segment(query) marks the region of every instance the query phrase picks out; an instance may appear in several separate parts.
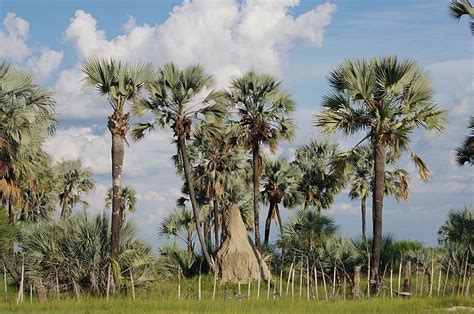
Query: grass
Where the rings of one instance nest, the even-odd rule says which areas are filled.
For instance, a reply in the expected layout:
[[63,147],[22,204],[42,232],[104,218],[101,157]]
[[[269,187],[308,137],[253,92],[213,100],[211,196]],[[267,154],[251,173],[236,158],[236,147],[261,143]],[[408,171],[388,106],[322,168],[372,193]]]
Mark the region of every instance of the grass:
[[[216,300],[212,300],[213,280],[211,276],[202,276],[202,301],[197,300],[197,294],[199,281],[197,277],[181,281],[181,301],[177,296],[178,284],[176,280],[159,281],[148,284],[140,284],[136,290],[137,301],[131,301],[131,290],[129,284],[119,297],[109,299],[99,298],[84,294],[78,302],[73,295],[61,294],[61,300],[57,300],[53,291],[47,304],[38,304],[34,296],[30,302],[29,287],[25,288],[24,303],[16,304],[17,293],[15,288],[10,286],[8,290],[8,303],[0,302],[0,313],[103,313],[107,312],[120,313],[142,313],[146,312],[163,313],[279,313],[308,313],[312,312],[333,313],[401,313],[444,312],[456,306],[465,308],[457,308],[456,312],[474,312],[474,297],[467,298],[458,296],[453,297],[427,298],[414,297],[410,299],[389,298],[387,293],[385,298],[364,299],[357,301],[349,300],[350,288],[346,291],[348,300],[344,300],[340,290],[338,296],[332,298],[328,301],[324,301],[324,291],[320,290],[319,296],[320,300],[306,300],[307,296],[305,287],[303,286],[301,300],[299,294],[299,282],[295,282],[293,300],[291,296],[291,287],[287,299],[285,290],[286,282],[283,286],[283,295],[281,299],[273,297],[273,288],[271,288],[269,301],[267,298],[267,285],[262,283],[260,291],[260,299],[256,300],[257,288],[255,282],[251,286],[251,297],[238,298],[238,285],[229,284],[218,287],[216,295]],[[244,284],[241,287],[241,296],[247,296],[249,286]],[[3,302],[3,292],[1,296]]]
[[175,313],[298,313],[322,312],[327,313],[410,313],[431,312],[437,310],[443,311],[454,306],[468,307],[457,312],[469,312],[474,310],[474,298],[449,298],[417,299],[376,299],[357,301],[322,301],[292,300],[218,300],[214,301],[208,300],[152,300],[141,299],[134,301],[122,298],[110,300],[90,298],[86,300],[78,301],[71,299],[50,302],[46,304],[30,304],[26,302],[19,305],[0,305],[0,313],[37,313],[41,312],[48,313],[103,313],[107,312],[120,313],[141,313],[146,312]]

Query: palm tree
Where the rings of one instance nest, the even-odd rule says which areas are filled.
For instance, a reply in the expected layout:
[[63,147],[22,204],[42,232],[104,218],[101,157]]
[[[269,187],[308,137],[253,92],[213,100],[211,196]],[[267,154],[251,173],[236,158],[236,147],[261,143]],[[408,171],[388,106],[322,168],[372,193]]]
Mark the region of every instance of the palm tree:
[[459,165],[463,165],[466,163],[471,164],[469,165],[474,165],[474,117],[470,117],[469,124],[470,133],[465,139],[462,146],[458,147],[455,152],[456,156],[456,160]]
[[[113,111],[112,115],[108,117],[108,128],[111,134],[112,140],[111,156],[112,160],[112,184],[113,188],[112,215],[111,227],[112,231],[111,242],[111,259],[118,266],[120,235],[120,229],[122,213],[121,197],[122,191],[122,170],[124,154],[124,144],[126,141],[126,134],[129,128],[129,121],[130,113],[126,111],[126,105],[134,100],[144,86],[153,79],[154,72],[153,67],[148,63],[141,62],[133,64],[129,64],[119,60],[113,59],[102,59],[92,58],[85,61],[82,69],[85,76],[84,81],[85,85],[95,88],[99,95],[106,98]],[[117,280],[117,275],[114,271],[115,280]]]
[[[231,184],[231,181],[242,180],[244,176],[244,157],[243,152],[232,144],[231,128],[227,124],[221,125],[211,125],[205,122],[194,133],[189,142],[189,154],[195,176],[194,178],[195,189],[200,195],[205,197],[212,211],[214,226],[215,247],[219,247],[219,229],[220,221],[222,217],[219,213],[219,208],[222,208],[222,204],[225,192],[225,186]],[[209,132],[209,130],[217,127],[221,131],[215,132]]]
[[[352,200],[359,199],[361,208],[361,217],[362,237],[366,239],[366,201],[372,192],[373,170],[373,166],[372,149],[366,145],[364,146],[359,146],[350,151],[346,161],[349,166],[348,182],[350,186],[349,196]],[[408,200],[408,184],[409,180],[407,172],[402,169],[385,170],[385,195],[395,197],[396,201]],[[399,157],[390,150],[387,154],[387,164],[395,163]]]
[[290,163],[285,159],[280,158],[276,160],[266,162],[265,169],[265,173],[262,178],[263,180],[264,190],[262,193],[262,199],[265,203],[269,204],[269,208],[265,225],[265,234],[264,243],[268,244],[270,234],[271,222],[272,218],[275,218],[280,228],[281,233],[283,233],[283,227],[279,208],[279,204],[283,204],[284,208],[291,208],[298,204],[300,199],[300,194],[298,191],[298,186],[301,178],[301,174],[298,168]]
[[[28,277],[33,283],[42,282],[48,286],[55,287],[59,284],[62,288],[69,289],[79,295],[81,288],[96,295],[104,295],[108,286],[108,269],[110,265],[109,258],[111,241],[110,224],[108,217],[101,215],[90,217],[84,212],[73,215],[65,220],[54,222],[31,225],[21,229],[21,240],[20,247],[25,256],[25,267],[28,271]],[[121,225],[120,250],[120,269],[124,270],[122,276],[132,268],[136,279],[150,277],[154,268],[154,255],[149,245],[143,241],[137,238],[137,230],[130,221]]]
[[236,77],[232,81],[230,89],[229,98],[231,102],[237,109],[236,113],[239,118],[237,124],[239,128],[239,141],[244,145],[245,149],[252,152],[253,182],[254,222],[255,246],[260,250],[259,211],[260,179],[263,169],[263,164],[260,149],[263,144],[267,144],[272,152],[276,151],[279,141],[283,139],[290,140],[294,137],[294,123],[286,117],[294,110],[295,104],[290,95],[281,88],[282,82],[269,75],[263,75],[250,71],[240,77]]
[[[122,215],[121,220],[124,221],[126,211],[133,213],[135,213],[137,208],[137,194],[136,192],[132,187],[128,186],[124,186],[122,189],[122,193],[121,197],[122,201],[122,210],[121,208]],[[110,208],[112,204],[113,193],[113,189],[109,188],[106,195],[105,200],[105,206],[106,208]]]
[[55,102],[50,90],[33,84],[30,74],[20,69],[14,69],[4,60],[0,65],[0,201],[7,208],[10,224],[15,223],[17,210],[24,204],[23,189],[34,190],[38,186],[37,173],[46,167],[50,159],[41,147],[46,138],[54,134],[56,119],[54,111]]
[[470,24],[471,32],[474,36],[474,9],[471,4],[469,0],[452,0],[449,5],[449,12],[451,16],[458,20],[464,15],[466,15],[470,16],[471,20]]
[[464,209],[460,210],[455,209],[450,211],[446,221],[440,228],[438,232],[439,236],[439,243],[447,246],[460,247],[473,253],[474,241],[474,218],[473,211],[466,206]]
[[313,140],[310,144],[299,147],[296,151],[296,157],[294,163],[300,169],[303,174],[299,184],[299,190],[303,196],[303,200],[302,205],[303,209],[312,207],[317,209],[319,215],[322,209],[328,209],[334,201],[334,197],[340,192],[345,182],[342,167],[333,167],[332,162],[336,155],[340,153],[337,144],[333,144],[327,141],[320,142]]
[[[153,130],[156,126],[165,127],[171,124],[171,128],[176,141],[178,154],[181,158],[186,182],[193,210],[197,233],[203,254],[210,267],[213,265],[207,249],[200,225],[199,210],[196,199],[193,176],[188,154],[187,145],[192,129],[192,124],[205,119],[210,122],[220,120],[227,113],[222,105],[224,93],[215,89],[206,93],[206,89],[212,84],[212,77],[205,73],[204,69],[198,65],[188,67],[182,70],[178,69],[175,65],[170,63],[165,65],[159,69],[156,79],[147,87],[148,97],[139,102],[135,107],[135,112],[140,115],[149,110],[154,116],[154,121],[147,123],[138,123],[132,132],[134,141],[142,139],[147,132]],[[206,94],[201,98],[200,97],[202,93]]]
[[331,216],[319,215],[315,212],[310,210],[301,210],[296,213],[284,227],[284,230],[279,243],[281,247],[290,249],[297,253],[309,256],[313,256],[316,249],[318,247],[327,239],[335,235],[338,228]]
[[[179,206],[165,218],[162,221],[159,228],[159,235],[163,237],[174,237],[182,241],[186,245],[188,254],[194,255],[194,239],[195,237],[194,230],[196,230],[195,225],[195,220],[193,216],[193,213],[183,206]],[[204,218],[206,213],[202,210],[200,213],[200,219]]]
[[77,203],[81,203],[84,208],[88,207],[88,203],[81,199],[82,194],[91,192],[94,188],[95,183],[92,177],[92,170],[89,168],[83,168],[81,160],[77,159],[78,160],[72,160],[64,161],[57,165],[55,169],[57,174],[56,176],[59,194],[59,201],[61,208],[60,218],[65,219],[70,216],[74,207]]
[[[409,150],[410,134],[419,127],[429,130],[442,130],[444,126],[444,111],[439,109],[433,103],[433,93],[426,73],[413,61],[408,59],[400,61],[395,57],[384,57],[379,59],[346,61],[330,74],[329,81],[333,90],[323,98],[323,112],[315,116],[315,125],[323,128],[325,133],[333,133],[338,130],[347,135],[351,135],[363,131],[365,135],[361,142],[370,139],[373,150],[374,172],[373,187],[373,239],[371,270],[371,276],[372,288],[380,288],[379,268],[382,234],[382,217],[385,186],[384,182],[385,176],[386,152],[387,147],[397,151]],[[416,154],[412,153],[412,159],[418,167],[420,176],[424,179],[429,179],[429,173],[425,163]]]

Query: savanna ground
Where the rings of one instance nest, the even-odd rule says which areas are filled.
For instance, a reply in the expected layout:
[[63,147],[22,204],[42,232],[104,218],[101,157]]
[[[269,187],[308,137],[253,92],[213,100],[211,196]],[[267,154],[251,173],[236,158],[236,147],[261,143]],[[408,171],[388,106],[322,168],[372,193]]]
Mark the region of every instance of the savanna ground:
[[[307,290],[303,284],[300,297],[299,279],[294,284],[293,299],[291,295],[291,283],[288,289],[288,296],[286,296],[286,281],[283,285],[282,298],[274,297],[272,286],[268,297],[267,285],[262,282],[258,301],[256,284],[251,284],[250,298],[248,298],[248,284],[242,284],[240,294],[237,285],[230,284],[218,286],[215,300],[212,299],[213,287],[213,280],[209,277],[202,277],[202,300],[198,300],[199,278],[181,280],[180,299],[178,299],[178,282],[174,280],[144,284],[136,288],[136,301],[132,300],[132,294],[130,284],[120,296],[107,299],[88,296],[84,293],[79,301],[73,295],[61,295],[59,301],[56,294],[50,295],[49,303],[41,304],[37,303],[34,294],[30,300],[29,287],[25,288],[23,303],[17,304],[17,293],[15,288],[10,286],[8,290],[8,302],[0,304],[0,313],[103,313],[107,312],[120,313],[141,313],[145,312],[176,313],[427,313],[431,312],[466,313],[474,313],[474,297],[449,296],[441,297],[412,297],[411,299],[391,298],[388,292],[381,298],[369,298],[363,294],[361,300],[344,300],[342,290],[334,297],[328,287],[329,300],[326,302],[323,286],[319,290],[319,301],[315,300],[314,290],[310,294],[310,300],[307,300]],[[346,296],[350,299],[350,289],[347,285]]]

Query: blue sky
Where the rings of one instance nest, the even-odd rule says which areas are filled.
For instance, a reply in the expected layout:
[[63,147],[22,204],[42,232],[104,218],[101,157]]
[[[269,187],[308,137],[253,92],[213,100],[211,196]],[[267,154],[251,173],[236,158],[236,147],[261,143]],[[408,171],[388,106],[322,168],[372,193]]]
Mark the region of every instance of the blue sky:
[[[389,199],[385,202],[384,231],[393,233],[399,239],[418,239],[430,245],[436,244],[436,232],[450,208],[473,204],[473,167],[459,167],[454,164],[452,150],[460,143],[467,132],[466,126],[469,115],[473,115],[473,38],[470,33],[467,18],[457,22],[448,15],[447,0],[417,1],[335,1],[325,2],[313,0],[245,1],[144,1],[79,1],[3,0],[0,4],[0,56],[31,70],[39,83],[48,85],[55,90],[61,119],[56,137],[47,143],[46,148],[57,160],[79,157],[96,172],[97,190],[89,198],[92,212],[101,210],[103,195],[110,181],[110,140],[105,124],[109,109],[106,104],[81,86],[80,62],[86,56],[116,56],[131,60],[142,58],[161,64],[172,61],[182,66],[200,62],[215,76],[219,86],[225,87],[230,77],[253,68],[279,76],[299,105],[294,117],[299,128],[296,141],[281,145],[279,153],[290,157],[296,147],[322,135],[311,124],[311,117],[320,110],[320,99],[328,89],[326,74],[346,58],[396,55],[415,59],[431,74],[439,105],[449,110],[449,126],[443,135],[435,135],[418,132],[413,135],[413,149],[426,159],[433,175],[431,183],[422,183],[417,178],[413,167],[405,158],[400,165],[412,172],[411,199],[405,203],[397,203]],[[144,142],[132,145],[125,154],[124,183],[137,188],[140,198],[137,214],[133,215],[143,237],[157,244],[156,228],[161,218],[172,209],[181,184],[169,160],[174,151],[168,131],[159,131]],[[343,234],[356,237],[360,228],[357,202],[351,202],[344,192],[328,213],[335,216]],[[333,139],[346,149],[352,146],[358,139],[336,135]],[[285,211],[284,218],[291,212]]]

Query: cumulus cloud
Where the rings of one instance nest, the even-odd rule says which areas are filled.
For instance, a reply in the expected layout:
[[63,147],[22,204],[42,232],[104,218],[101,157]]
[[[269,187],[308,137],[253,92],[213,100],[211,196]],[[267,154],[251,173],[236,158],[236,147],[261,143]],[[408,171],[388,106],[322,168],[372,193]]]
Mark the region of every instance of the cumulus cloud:
[[63,57],[63,53],[52,50],[46,47],[38,49],[34,47],[29,47],[27,42],[29,33],[29,23],[25,20],[15,15],[14,13],[8,12],[3,21],[3,26],[0,30],[0,58],[7,59],[25,67],[32,72],[34,78],[40,80],[47,78],[50,74],[58,68],[61,63]]
[[14,61],[21,61],[31,52],[26,42],[29,31],[29,23],[25,20],[17,16],[9,11],[3,21],[3,29],[0,29],[0,46],[2,47],[0,50],[0,58],[5,58],[10,59]]
[[[324,35],[324,27],[330,23],[336,6],[330,3],[321,4],[299,16],[295,17],[289,13],[290,9],[298,5],[300,1],[290,0],[267,1],[261,0],[248,0],[241,4],[235,0],[209,1],[196,0],[184,2],[173,9],[168,19],[161,24],[151,26],[147,24],[138,25],[132,16],[122,27],[125,33],[114,38],[107,38],[105,31],[101,29],[96,19],[90,14],[81,10],[76,11],[64,33],[64,39],[74,45],[78,58],[114,56],[130,60],[145,59],[160,64],[171,61],[181,66],[200,63],[215,77],[218,85],[222,87],[227,85],[229,78],[249,69],[254,69],[279,75],[286,62],[286,57],[296,42],[301,41],[317,47],[321,46]],[[84,103],[82,107],[67,104],[67,109],[59,111],[65,116],[84,117],[98,116],[103,114],[96,102],[92,102],[86,91],[79,89],[75,83],[75,90],[63,90],[56,88],[60,103],[68,99],[71,93]],[[68,69],[59,75],[57,87],[70,83],[71,74],[78,75],[73,80],[79,80],[82,76],[77,69]]]
[[[92,126],[94,127],[74,127],[58,130],[53,138],[49,139],[45,144],[45,149],[53,156],[56,161],[79,158],[83,161],[85,166],[89,167],[97,174],[107,174],[111,172],[111,164],[110,149],[111,143],[110,134],[106,127]],[[163,178],[163,171],[168,175],[174,176],[174,170],[173,165],[170,160],[176,150],[175,146],[171,144],[171,133],[164,131],[156,131],[147,136],[146,140],[136,143],[130,142],[130,146],[125,147],[126,152],[124,160],[124,174],[130,177],[148,176],[159,175]]]
[[36,78],[41,80],[47,78],[52,72],[58,68],[61,63],[63,56],[63,52],[59,52],[52,50],[48,48],[43,48],[40,56],[34,56],[28,59],[27,63],[27,67],[31,72],[34,76]]

